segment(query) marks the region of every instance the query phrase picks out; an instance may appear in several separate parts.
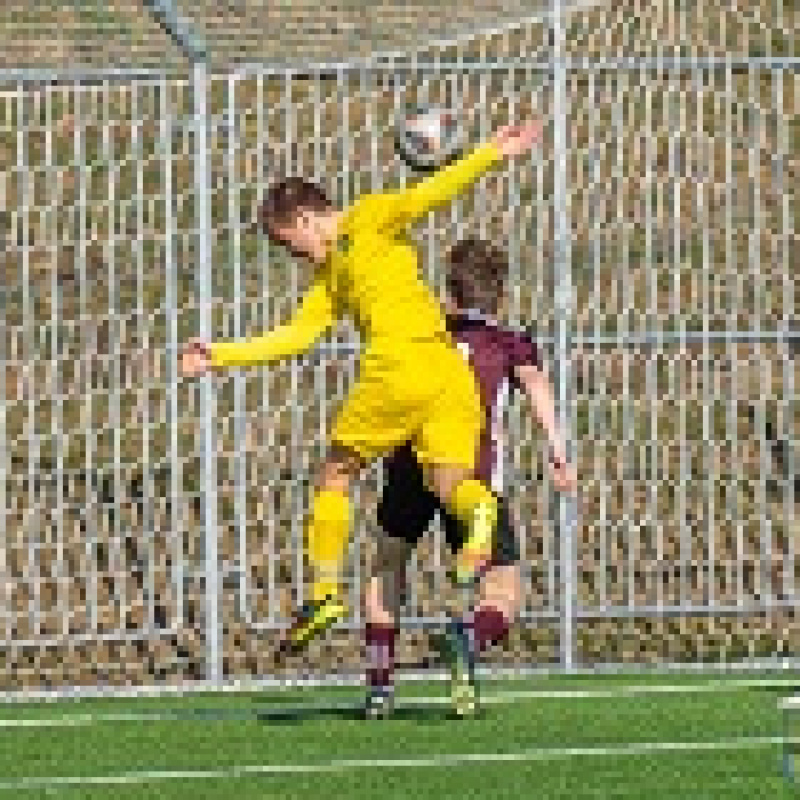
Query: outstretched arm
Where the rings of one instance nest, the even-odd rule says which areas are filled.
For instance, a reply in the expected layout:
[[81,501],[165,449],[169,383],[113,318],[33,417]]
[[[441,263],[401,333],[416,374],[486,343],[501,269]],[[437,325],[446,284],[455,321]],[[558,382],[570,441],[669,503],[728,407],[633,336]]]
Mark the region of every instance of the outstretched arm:
[[534,414],[544,430],[549,444],[554,477],[558,488],[564,491],[574,491],[576,480],[573,470],[567,462],[566,449],[562,431],[556,417],[554,395],[552,385],[547,374],[543,368],[533,365],[525,365],[516,368],[516,376],[528,399]]
[[422,217],[430,211],[445,204],[460,193],[503,159],[524,153],[532,147],[541,138],[541,126],[537,121],[523,125],[503,127],[490,142],[474,150],[471,154],[436,172],[433,176],[422,180],[395,196],[389,223],[397,227],[409,224]]
[[213,343],[209,345],[210,365],[214,367],[231,366],[247,366],[272,362],[296,355],[306,350],[333,324],[334,318],[332,302],[324,284],[318,282],[306,295],[293,319],[262,336],[238,342]]
[[492,143],[476,148],[471,154],[440,170],[430,177],[421,180],[395,196],[391,224],[398,227],[410,224],[424,216],[430,211],[445,204],[456,196],[501,160],[501,153]]

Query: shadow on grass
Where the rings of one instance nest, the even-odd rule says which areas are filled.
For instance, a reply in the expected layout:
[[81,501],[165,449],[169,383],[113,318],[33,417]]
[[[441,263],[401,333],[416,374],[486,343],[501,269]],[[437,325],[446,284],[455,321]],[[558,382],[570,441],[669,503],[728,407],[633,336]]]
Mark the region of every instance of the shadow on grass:
[[[218,708],[196,709],[169,709],[135,715],[140,720],[187,722],[197,721],[208,722],[250,722],[254,721],[266,724],[284,724],[289,725],[322,720],[357,721],[364,720],[361,703],[321,704],[302,704],[286,704],[271,706],[258,705],[251,708],[225,709]],[[451,720],[450,708],[446,705],[403,704],[396,707],[392,719],[396,720],[432,723]]]
[[[364,721],[363,707],[360,703],[352,704],[309,705],[283,706],[257,709],[255,715],[259,722],[270,724],[280,723],[285,724],[299,723],[316,720]],[[430,723],[449,721],[452,717],[448,705],[399,704],[394,710],[391,720],[398,721],[412,721]],[[378,721],[372,724],[382,724]]]

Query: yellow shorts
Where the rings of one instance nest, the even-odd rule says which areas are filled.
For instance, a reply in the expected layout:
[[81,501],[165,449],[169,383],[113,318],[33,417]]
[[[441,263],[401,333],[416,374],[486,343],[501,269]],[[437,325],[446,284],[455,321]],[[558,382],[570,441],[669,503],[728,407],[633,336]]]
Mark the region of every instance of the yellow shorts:
[[387,357],[366,355],[362,360],[360,377],[340,411],[332,436],[333,443],[353,451],[368,462],[410,441],[421,463],[464,467],[471,470],[475,467],[476,454],[483,425],[483,415],[478,387],[471,368],[453,345],[435,342],[406,348]]

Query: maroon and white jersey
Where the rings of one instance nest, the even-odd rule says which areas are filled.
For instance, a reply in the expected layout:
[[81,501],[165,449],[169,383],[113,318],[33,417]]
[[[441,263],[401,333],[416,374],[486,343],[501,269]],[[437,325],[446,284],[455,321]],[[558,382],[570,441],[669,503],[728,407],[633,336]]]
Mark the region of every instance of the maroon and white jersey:
[[516,377],[517,368],[528,365],[542,367],[542,362],[539,350],[528,335],[500,325],[493,320],[473,310],[448,317],[447,325],[456,342],[459,349],[469,361],[476,375],[486,418],[476,463],[476,477],[490,485],[495,492],[503,493],[502,459],[502,429],[504,412],[512,390],[519,387]]

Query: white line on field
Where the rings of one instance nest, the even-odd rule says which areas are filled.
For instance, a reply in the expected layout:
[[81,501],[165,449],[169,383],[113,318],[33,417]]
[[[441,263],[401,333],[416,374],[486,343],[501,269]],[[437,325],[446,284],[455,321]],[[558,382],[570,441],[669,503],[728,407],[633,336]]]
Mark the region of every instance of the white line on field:
[[[645,742],[596,747],[541,748],[512,753],[444,754],[427,758],[334,760],[320,763],[259,765],[239,765],[209,770],[150,770],[102,776],[71,776],[29,777],[0,782],[0,790],[15,791],[60,786],[139,784],[172,780],[207,779],[230,779],[264,775],[341,772],[350,770],[384,768],[439,768],[472,763],[497,763],[543,761],[593,756],[606,757],[640,756],[653,753],[715,751],[754,749],[784,744],[788,741],[780,737],[753,737],[720,741],[698,742]],[[800,740],[789,740],[794,744]]]
[[[604,689],[529,690],[497,692],[482,698],[482,702],[495,703],[507,703],[522,699],[575,699],[614,698],[654,694],[678,694],[715,693],[754,688],[797,688],[800,684],[800,679],[743,679],[741,680],[717,680],[696,684],[636,684]],[[422,700],[425,698],[406,698],[410,701]],[[436,697],[437,701],[446,702],[450,701]]]
[[[364,673],[351,672],[324,675],[268,677],[227,679],[221,682],[211,682],[204,680],[183,681],[178,684],[131,686],[99,685],[46,690],[34,689],[0,691],[0,706],[7,704],[20,705],[39,703],[57,704],[65,700],[102,699],[132,699],[197,696],[285,691],[312,688],[356,688],[364,685]],[[711,675],[730,678],[737,675],[773,674],[776,670],[785,675],[796,675],[800,669],[800,658],[795,659],[759,660],[715,665],[665,662],[655,667],[633,668],[629,665],[612,664],[592,667],[577,667],[569,673],[572,677],[592,678],[596,680],[626,677],[631,680],[659,675],[661,680],[671,680],[673,675],[682,675],[696,679]],[[524,680],[548,681],[556,677],[563,677],[563,672],[555,667],[494,667],[478,666],[478,678],[493,683],[504,679],[517,681]],[[399,684],[445,682],[449,676],[444,669],[407,670],[402,669],[395,675]]]
[[[354,702],[324,704],[310,703],[258,705],[216,709],[192,707],[172,708],[151,711],[89,712],[37,718],[0,718],[0,728],[29,728],[74,727],[114,722],[156,722],[202,720],[212,721],[235,720],[263,716],[320,712],[345,712],[355,710]],[[521,700],[578,699],[612,699],[635,696],[673,694],[695,694],[718,693],[754,688],[797,688],[799,680],[783,679],[743,679],[739,680],[716,680],[695,684],[647,684],[620,686],[606,689],[581,689],[500,691],[481,697],[484,704],[510,704]],[[448,705],[451,699],[443,696],[406,696],[398,699],[398,707]]]

